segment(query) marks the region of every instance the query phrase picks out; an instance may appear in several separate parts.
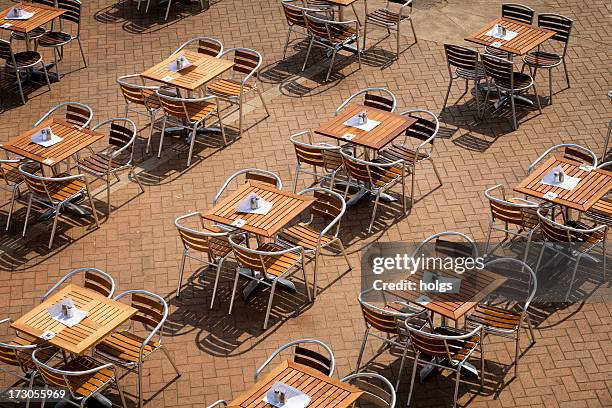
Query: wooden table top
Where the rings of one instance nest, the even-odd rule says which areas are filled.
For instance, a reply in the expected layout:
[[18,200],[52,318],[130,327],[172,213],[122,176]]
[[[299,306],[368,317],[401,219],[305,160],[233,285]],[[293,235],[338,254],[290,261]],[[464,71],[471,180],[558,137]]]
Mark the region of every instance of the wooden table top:
[[[164,83],[171,86],[184,89],[189,91],[193,91],[201,87],[206,83],[230,69],[234,66],[234,62],[227,60],[213,57],[188,50],[183,50],[178,53],[173,55],[151,68],[141,73],[142,77]],[[178,72],[174,72],[168,69],[168,66],[183,54],[193,66]],[[169,80],[163,79],[171,75],[175,79]]]
[[[605,196],[612,188],[612,172],[600,169],[595,169],[589,172],[585,170],[580,169],[581,163],[559,156],[554,156],[546,160],[543,164],[533,171],[522,181],[515,187],[515,191],[531,196],[536,197],[580,211],[587,211],[599,200]],[[543,184],[542,180],[544,176],[552,171],[557,166],[561,166],[566,175],[573,177],[581,178],[581,180],[573,190],[568,190]],[[548,199],[543,196],[549,192],[557,194],[557,197],[553,199]]]
[[[7,30],[24,33],[28,33],[40,26],[44,25],[66,12],[57,8],[41,4],[23,3],[17,3],[0,12],[0,28]],[[26,11],[35,13],[32,17],[26,20],[9,20],[4,18],[14,6]]]
[[275,382],[282,382],[303,392],[312,398],[309,407],[326,408],[347,408],[363,394],[361,390],[349,384],[327,376],[320,372],[309,367],[289,361],[284,361],[263,378],[229,404],[229,408],[268,408],[272,406],[262,400]]
[[[296,217],[312,205],[314,198],[298,195],[287,191],[279,190],[272,186],[263,183],[248,181],[237,190],[216,204],[214,208],[202,214],[203,218],[230,226],[236,219],[246,220],[246,224],[238,228],[264,237],[272,237]],[[266,201],[273,203],[272,207],[266,215],[240,213],[236,209],[240,202],[251,194],[255,193]]]
[[[97,292],[76,285],[70,284],[53,294],[42,303],[11,324],[14,329],[36,337],[49,330],[55,332],[56,336],[50,339],[48,343],[73,354],[79,355],[84,353],[105,338],[130,318],[138,312],[130,306],[105,297]],[[79,323],[72,327],[68,327],[52,318],[47,309],[66,297],[70,297],[77,308],[88,312],[87,316]]]
[[[412,125],[417,121],[415,118],[408,117],[359,104],[355,104],[342,111],[340,114],[319,127],[315,132],[319,134],[345,142],[349,142],[369,149],[380,150],[396,138],[401,135]],[[381,122],[380,124],[370,131],[366,131],[345,125],[344,123],[364,110],[367,112],[368,120],[373,120]],[[348,133],[355,135],[350,141],[343,136]]]
[[349,6],[358,0],[327,0],[327,2],[335,5],[342,6]]
[[[503,42],[499,49],[517,55],[523,55],[527,53],[550,38],[555,35],[554,31],[544,29],[531,25],[504,18],[498,18],[486,24],[486,25],[480,30],[468,36],[465,40],[479,44],[489,46],[495,42]],[[499,23],[506,27],[508,31],[513,31],[519,33],[516,37],[509,41],[505,41],[491,36],[486,35],[494,26]]]
[[414,303],[420,296],[424,295],[430,298],[430,303],[419,305],[427,309],[442,316],[456,321],[470,311],[480,302],[504,283],[508,279],[496,273],[484,269],[480,269],[468,272],[462,275],[447,271],[429,271],[443,277],[456,278],[460,278],[461,281],[459,293],[423,292],[418,289],[421,281],[426,271],[421,269],[407,277],[406,280],[415,282],[417,290],[411,291],[390,291],[394,294]]
[[[104,137],[104,135],[92,131],[88,129],[81,129],[63,120],[55,118],[49,118],[38,126],[23,133],[19,136],[0,146],[2,148],[8,151],[27,158],[39,163],[50,166],[54,165],[70,157]],[[49,147],[44,147],[38,144],[34,143],[31,139],[33,135],[45,127],[50,127],[55,135],[63,138],[63,140]]]

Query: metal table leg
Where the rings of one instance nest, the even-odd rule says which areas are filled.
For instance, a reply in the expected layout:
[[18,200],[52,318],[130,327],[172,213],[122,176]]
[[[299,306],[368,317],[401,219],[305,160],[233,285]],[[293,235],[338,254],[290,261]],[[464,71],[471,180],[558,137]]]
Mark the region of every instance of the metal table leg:
[[[243,290],[243,299],[247,301],[254,291],[261,287],[261,280],[251,280],[247,286]],[[297,290],[295,284],[287,279],[279,278],[277,281],[278,286],[283,289],[295,293]],[[239,273],[245,277],[262,279],[260,272],[255,272],[250,269],[239,267]]]

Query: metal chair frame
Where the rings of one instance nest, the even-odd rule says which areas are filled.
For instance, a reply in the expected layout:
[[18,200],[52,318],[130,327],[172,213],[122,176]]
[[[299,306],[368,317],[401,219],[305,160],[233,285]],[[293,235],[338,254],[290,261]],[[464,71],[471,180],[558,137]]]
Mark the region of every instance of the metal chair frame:
[[[329,80],[336,56],[338,51],[353,43],[356,45],[356,51],[359,67],[361,70],[361,52],[359,44],[360,34],[360,29],[358,20],[337,21],[321,18],[309,12],[304,13],[307,20],[308,30],[310,34],[310,40],[302,71],[304,71],[306,67],[313,43],[331,50],[332,54],[325,82]],[[339,41],[335,40],[332,33],[339,30],[332,27],[342,27],[343,30],[354,25],[355,33]],[[317,29],[317,25],[325,27],[323,30]]]
[[283,186],[281,178],[277,174],[270,171],[256,168],[247,168],[236,172],[226,179],[226,180],[215,196],[213,200],[213,205],[216,205],[225,191],[233,181],[237,179],[240,176],[244,174],[246,178],[245,181],[252,180],[262,182],[258,176],[265,179],[275,180],[275,187],[280,190]]
[[228,402],[224,400],[219,400],[215,402],[207,407],[208,408],[217,408],[226,407],[228,406]]
[[[90,190],[88,181],[84,174],[71,175],[62,177],[50,177],[38,176],[30,173],[24,168],[25,164],[22,164],[19,168],[19,172],[25,177],[25,183],[28,187],[29,191],[29,196],[28,203],[22,236],[25,236],[33,200],[39,204],[55,211],[55,215],[48,248],[51,249],[59,217],[63,206],[70,201],[84,193],[87,194],[90,205],[92,209],[92,214],[97,228],[99,228],[99,221]],[[69,181],[71,180],[81,180],[85,183],[85,188],[78,190],[63,200],[53,199],[49,191],[48,183]],[[35,180],[39,187],[43,187],[42,191],[38,191],[30,185]]]
[[[304,224],[309,227],[314,221],[316,212],[321,219],[323,211],[329,216],[332,216],[328,203],[322,203],[322,209],[312,208],[317,206],[317,194],[324,194],[336,199],[341,206],[340,211],[327,224],[323,229],[321,229],[318,236],[315,250],[303,248],[303,253],[314,257],[313,290],[313,297],[316,298],[318,290],[317,285],[317,274],[321,250],[335,244],[338,246],[350,270],[352,269],[347,253],[341,239],[338,237],[340,228],[340,222],[346,210],[346,203],[343,197],[339,193],[324,188],[315,187],[305,189],[297,194],[304,195],[311,192],[315,193],[315,202],[311,208],[309,220]],[[282,231],[278,239],[284,246],[291,246],[292,244],[282,238]],[[332,238],[328,242],[324,243],[322,241],[324,237]]]
[[12,70],[14,69],[21,98],[22,104],[26,103],[22,85],[20,71],[26,71],[34,67],[39,64],[42,66],[49,91],[51,91],[51,86],[47,70],[42,55],[38,53],[39,58],[35,61],[24,65],[17,65],[15,55],[10,41],[0,39],[0,59],[4,59],[6,63],[6,68]]
[[[340,152],[343,158],[344,166],[347,172],[348,181],[344,193],[344,200],[346,201],[353,177],[357,183],[371,194],[375,196],[375,201],[371,221],[368,230],[370,233],[373,226],[374,221],[381,194],[389,190],[400,182],[402,186],[402,205],[404,216],[406,213],[405,183],[405,162],[401,160],[390,162],[372,162],[360,159],[352,155],[352,152],[346,153],[353,148],[349,146],[341,149]],[[380,172],[386,169],[394,169],[401,169],[401,172],[383,185],[376,188],[376,182],[380,177]],[[356,173],[350,167],[355,166],[359,168],[361,174],[359,178],[356,177]]]
[[[108,208],[108,214],[110,217],[111,209],[111,174],[120,182],[118,172],[129,169],[129,174],[137,183],[142,193],[145,191],[141,182],[135,172],[135,166],[133,165],[134,143],[137,136],[137,128],[135,124],[132,120],[125,118],[112,118],[99,123],[92,128],[92,131],[99,131],[100,128],[110,124],[109,139],[109,144],[107,148],[100,152],[95,152],[90,148],[91,154],[107,161],[107,166],[104,172],[100,171],[96,171],[84,165],[82,160],[77,161],[77,166],[79,170],[94,177],[96,179],[105,180],[106,184]],[[113,134],[115,125],[121,127],[121,130],[129,130],[132,134],[128,141],[122,140],[115,141]],[[114,167],[113,165],[122,154],[129,151],[129,158],[118,166]],[[127,125],[123,127],[122,123]]]
[[[174,117],[182,120],[176,121],[176,126],[182,128],[186,129],[191,131],[189,153],[186,167],[190,167],[193,153],[194,146],[197,135],[197,129],[201,126],[206,127],[206,121],[216,113],[222,137],[224,146],[228,145],[220,111],[218,96],[208,96],[200,98],[184,98],[167,95],[158,90],[157,95],[161,103],[164,114],[157,157],[160,158],[163,145],[164,136],[168,119]],[[187,104],[197,104],[202,102],[216,105],[211,111],[202,118],[198,120],[192,120],[188,112]],[[173,103],[182,105],[184,116],[179,117],[177,113],[170,111],[166,106],[164,101],[169,101]]]
[[[19,182],[14,182],[13,180],[9,180],[6,173],[14,171],[11,165],[17,165],[23,161],[20,159],[0,159],[0,174],[4,183],[0,183],[0,188],[7,191],[11,191],[11,199],[9,205],[7,220],[5,230],[8,231],[10,224],[14,207],[15,200],[20,194],[20,187],[24,184],[23,180]],[[5,165],[8,165],[12,168],[5,168]]]
[[[310,174],[314,176],[314,184],[322,183],[325,180],[330,181],[330,189],[334,189],[331,183],[336,177],[342,166],[342,159],[339,150],[342,147],[323,142],[317,143],[313,143],[313,131],[307,130],[291,135],[289,139],[294,146],[297,161],[293,183],[292,192],[296,192],[298,180],[300,173]],[[307,165],[312,166],[313,170],[303,169],[303,165]],[[308,138],[308,141],[302,141],[305,134]],[[318,168],[322,168],[322,172],[317,171]]]
[[[603,273],[604,281],[607,275],[606,264],[606,248],[608,225],[601,225],[591,228],[577,228],[558,223],[553,219],[547,217],[554,212],[545,212],[545,208],[540,208],[537,213],[540,219],[540,227],[543,237],[543,242],[534,273],[538,273],[544,253],[547,248],[552,249],[556,254],[568,259],[573,260],[575,264],[569,286],[565,298],[565,302],[567,302],[573,286],[578,268],[581,260],[586,257],[592,258],[590,254],[596,247],[601,246],[603,257]],[[556,244],[564,243],[569,246],[568,250],[563,251],[563,247],[558,248]],[[581,241],[578,237],[593,238],[593,240]],[[595,237],[596,232],[601,234],[601,238]],[[549,246],[545,245],[548,241],[551,245]]]
[[[237,54],[244,53],[252,56],[256,56],[258,61],[255,67],[247,74],[234,66],[229,77],[229,81],[237,81],[235,78],[237,72],[246,76],[239,80],[240,86],[240,92],[239,96],[229,96],[216,93],[207,88],[207,92],[230,104],[239,106],[239,136],[242,137],[243,127],[243,106],[245,102],[244,98],[253,90],[255,90],[269,118],[270,114],[257,81],[260,68],[263,62],[263,58],[260,52],[253,49],[236,47],[225,50],[220,54],[218,58],[223,58],[230,53],[234,53],[234,61],[239,59]],[[248,84],[252,79],[252,85]],[[213,80],[210,84],[215,84]]]
[[530,173],[550,154],[562,148],[565,150],[564,157],[577,161],[584,160],[589,156],[593,160],[589,163],[585,163],[597,168],[598,162],[597,155],[589,149],[581,145],[569,143],[563,143],[550,147],[534,161],[528,166],[528,173]]
[[[84,66],[84,68],[88,66],[87,62],[81,41],[81,20],[82,4],[81,0],[56,0],[56,8],[67,10],[67,13],[63,14],[58,17],[59,23],[59,33],[66,34],[71,38],[60,43],[49,45],[45,45],[44,40],[45,36],[54,33],[53,31],[48,32],[38,38],[37,42],[39,47],[48,48],[53,48],[53,53],[56,70],[56,74],[59,80],[61,79],[60,66],[59,62],[63,59],[64,47],[65,46],[75,40],[77,41]],[[68,21],[76,25],[76,35],[63,31],[64,25],[64,21]]]
[[[596,222],[604,224],[608,226],[608,227],[612,227],[612,214],[607,214],[601,213],[595,210],[595,205],[588,210],[584,214],[585,217],[590,219]],[[609,171],[612,170],[612,161],[607,161],[609,162],[602,163],[597,166],[598,169],[606,169],[610,168]],[[599,200],[596,204],[603,200],[610,202],[609,193]],[[580,212],[579,216],[583,214]]]
[[449,44],[444,44],[449,74],[449,83],[442,110],[443,112],[446,107],[454,79],[465,79],[465,92],[459,97],[461,98],[468,93],[469,82],[473,81],[475,85],[475,97],[477,108],[477,112],[480,117],[480,109],[479,92],[480,81],[487,79],[482,65],[479,60],[479,54],[477,50],[457,45]]
[[[121,298],[135,294],[143,296],[152,301],[157,301],[162,307],[162,312],[157,324],[149,333],[141,345],[137,362],[131,362],[112,357],[104,353],[99,351],[96,346],[93,350],[93,354],[122,367],[128,371],[132,372],[136,371],[138,375],[137,387],[138,387],[139,408],[143,408],[142,385],[142,369],[144,360],[158,350],[162,351],[175,370],[177,377],[181,375],[176,365],[169,352],[162,343],[163,333],[162,329],[166,321],[168,314],[168,306],[165,300],[160,296],[154,293],[144,290],[128,290],[114,297],[114,300],[120,300]],[[146,346],[152,341],[154,337],[157,337],[157,344],[155,347],[151,346],[152,350],[146,354],[144,352]],[[132,331],[135,319],[132,317],[129,324]]]
[[[258,260],[258,270],[253,270],[253,265],[247,268],[253,271],[253,275],[241,275],[247,278],[256,281],[261,284],[265,284],[271,288],[263,329],[267,329],[270,314],[275,291],[278,280],[289,276],[292,269],[298,265],[302,269],[306,292],[309,304],[312,300],[304,263],[304,250],[301,246],[297,246],[276,251],[265,251],[249,248],[238,243],[234,238],[237,234],[229,235],[228,239],[234,250],[234,255],[237,261],[238,265],[235,276],[228,315],[232,313],[233,305],[240,276],[241,256],[236,252],[239,251],[248,254]],[[269,259],[281,256],[288,253],[294,253],[298,254],[299,258],[295,263],[285,269],[287,270],[279,275],[268,274],[265,259]]]
[[[353,94],[348,98],[337,108],[335,112],[335,117],[351,102],[356,98],[364,94],[364,100],[363,105],[377,108],[382,110],[386,110],[390,112],[395,112],[397,105],[397,98],[391,91],[386,88],[378,87],[372,87],[363,89]],[[374,92],[381,93],[385,96],[381,97],[386,101],[392,101],[391,109],[385,109],[380,106],[380,102],[375,99],[377,97],[372,95]]]
[[[357,386],[363,393],[357,401],[363,400],[380,408],[395,408],[397,398],[396,396],[396,392],[391,382],[380,374],[368,372],[359,372],[344,377],[341,381]],[[385,390],[382,388],[370,383],[374,379],[382,382],[387,389]],[[352,383],[357,382],[357,384]]]
[[[127,408],[123,391],[119,384],[119,379],[117,375],[115,366],[110,363],[104,364],[90,357],[83,356],[78,358],[85,358],[91,361],[102,365],[89,370],[77,371],[68,371],[46,365],[35,356],[39,350],[34,350],[32,354],[32,359],[38,368],[40,375],[45,382],[47,388],[50,386],[56,387],[62,385],[68,389],[73,400],[65,398],[63,400],[73,405],[81,408],[85,407],[90,397],[102,391],[110,386],[114,386],[119,392],[123,407]],[[113,372],[113,376],[107,381],[100,384],[96,390],[91,392],[88,396],[78,395],[71,385],[69,377],[80,377],[94,374],[105,369]],[[63,384],[59,383],[56,377],[53,382],[46,378],[47,372],[61,376],[63,380]],[[77,404],[74,400],[81,402]]]
[[[411,321],[413,325],[415,324],[421,328],[427,325],[433,327],[430,313],[424,309],[402,301],[394,301],[391,303],[397,305],[402,308],[395,311],[390,308],[386,309],[381,308],[369,303],[364,300],[364,295],[375,290],[371,288],[360,293],[358,300],[362,310],[364,321],[366,327],[355,368],[355,373],[360,372],[361,363],[364,355],[368,338],[371,336],[383,342],[383,346],[378,351],[372,358],[370,362],[379,356],[385,351],[393,346],[398,347],[403,350],[398,376],[394,387],[394,391],[398,390],[408,350],[409,338],[405,330],[403,322]],[[392,331],[389,326],[385,329],[382,319],[384,315],[389,320],[393,320],[395,324]],[[368,320],[365,311],[366,309],[378,315]],[[380,291],[386,304],[387,302],[385,294],[389,292],[380,289]],[[384,334],[372,332],[373,328]],[[419,318],[423,322],[416,321],[414,320]],[[377,323],[380,327],[375,327]]]
[[[367,0],[364,0],[365,13],[365,17],[363,33],[363,50],[366,46],[367,27],[368,23],[380,27],[387,29],[387,37],[390,36],[391,31],[396,31],[397,43],[396,60],[399,59],[400,51],[400,31],[401,23],[407,20],[410,21],[411,28],[415,39],[416,44],[418,41],[415,30],[412,17],[413,0],[387,0],[384,9],[378,9],[377,12],[382,12],[388,15],[392,14],[397,16],[397,22],[387,22],[378,19],[368,12]],[[392,3],[400,6],[397,12],[393,11],[390,7]],[[408,10],[408,15],[404,14],[406,7]]]
[[[329,371],[325,375],[332,377],[335,369],[335,357],[330,347],[323,342],[319,340],[313,339],[298,339],[285,344],[273,352],[267,360],[260,366],[256,370],[254,376],[254,381],[257,382],[261,374],[266,367],[282,352],[287,349],[291,347],[298,346],[305,344],[313,344],[319,346],[327,352],[329,361],[330,359],[330,366]],[[312,352],[323,356],[319,352]]]
[[171,55],[175,55],[192,44],[197,42],[199,44],[203,41],[210,43],[208,44],[213,44],[219,47],[218,52],[214,56],[212,52],[203,52],[200,46],[198,46],[198,52],[199,53],[215,57],[222,55],[224,49],[223,45],[221,41],[214,37],[201,36],[197,36],[187,41],[177,48]]
[[[41,303],[45,301],[51,294],[61,286],[69,279],[75,275],[83,273],[90,273],[97,276],[101,279],[106,281],[110,286],[110,292],[105,296],[111,299],[115,291],[116,286],[114,281],[112,277],[107,273],[99,269],[91,267],[84,267],[75,269],[65,275],[44,294],[41,298]],[[85,275],[85,288],[97,291],[97,292],[102,294],[103,293],[91,287],[93,286],[100,286],[94,283],[88,284],[88,279]]]
[[[48,119],[58,111],[64,107],[68,108],[65,115],[66,122],[75,125],[80,129],[88,128],[93,117],[93,109],[88,105],[78,102],[70,101],[72,102],[63,102],[52,108],[39,119],[33,126],[34,127],[38,126]],[[82,110],[82,112],[71,112],[71,106],[75,109]],[[80,113],[82,117],[83,112],[87,114],[87,118],[76,116]],[[86,118],[85,122],[82,121]]]
[[[321,13],[321,12],[326,10],[305,5],[308,2],[297,0],[282,0],[281,2],[286,19],[288,31],[283,54],[283,60],[286,60],[286,55],[290,42],[291,34],[295,33],[297,35],[309,39],[311,34],[308,32],[306,19],[304,15],[305,12]],[[302,6],[297,5],[293,3],[300,3],[304,5]],[[301,29],[305,30],[302,33]]]

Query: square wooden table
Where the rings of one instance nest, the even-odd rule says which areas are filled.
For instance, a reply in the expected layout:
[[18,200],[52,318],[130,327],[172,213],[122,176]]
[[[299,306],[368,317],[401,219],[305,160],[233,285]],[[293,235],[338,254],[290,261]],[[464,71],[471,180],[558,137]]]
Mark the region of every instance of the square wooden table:
[[[539,198],[583,212],[589,210],[595,203],[606,195],[612,188],[612,172],[601,169],[595,169],[588,171],[581,169],[581,163],[559,156],[552,156],[530,174],[514,188],[515,191],[531,196]],[[561,166],[566,175],[579,178],[581,179],[574,189],[568,190],[543,184],[541,180],[557,166]],[[550,192],[557,194],[556,198],[550,199],[543,196]]]
[[[265,237],[272,237],[296,217],[312,205],[314,199],[312,198],[277,189],[272,186],[263,183],[248,181],[237,190],[221,201],[210,210],[202,214],[203,218],[226,225],[230,225],[240,218],[247,222],[239,229]],[[273,203],[271,209],[266,215],[242,213],[237,211],[238,205],[253,192],[266,201]]]
[[[342,111],[340,114],[319,127],[315,132],[322,135],[338,140],[358,145],[369,149],[380,150],[396,138],[401,135],[412,125],[418,120],[414,118],[408,117],[359,104],[355,104]],[[345,125],[346,121],[363,111],[366,111],[368,119],[382,122],[372,130],[366,131]],[[355,136],[350,140],[344,137],[348,133]]]
[[349,384],[330,377],[312,368],[289,361],[285,361],[275,368],[271,372],[234,400],[228,404],[230,408],[270,408],[270,404],[263,402],[263,398],[275,382],[282,382],[303,392],[312,398],[308,406],[320,408],[349,408],[364,392]]
[[[41,4],[23,3],[17,3],[0,12],[0,28],[6,30],[23,33],[26,37],[26,46],[29,51],[29,45],[28,33],[39,27],[44,25],[66,12],[66,10],[61,10],[57,8]],[[5,19],[6,16],[13,7],[17,7],[28,12],[34,12],[35,14],[30,18],[26,20],[13,20]]]
[[[234,62],[228,60],[217,58],[187,50],[183,50],[173,55],[151,68],[141,73],[142,77],[167,84],[168,85],[190,91],[194,91],[213,79],[230,69],[234,66]],[[176,60],[181,55],[185,56],[192,65],[192,66],[178,72],[174,72],[168,69],[168,66]],[[173,77],[174,79],[168,81],[167,77]]]
[[[495,41],[504,43],[498,49],[517,55],[524,55],[550,38],[555,35],[554,31],[544,29],[531,25],[507,19],[502,17],[494,20],[488,23],[480,30],[468,36],[465,40],[471,42],[487,46],[492,45]],[[486,35],[497,23],[504,25],[508,31],[518,32],[517,36],[511,40],[507,41]]]
[[[503,276],[485,269],[471,270],[462,275],[447,271],[427,271],[443,277],[461,279],[459,293],[423,292],[419,290],[409,291],[390,291],[395,295],[412,302],[443,317],[456,321],[470,311],[490,294],[506,282],[507,278]],[[424,276],[426,270],[421,269],[410,275],[406,280],[415,282],[417,289]],[[426,305],[414,302],[423,295],[427,296],[431,300]]]
[[[39,125],[23,133],[19,136],[0,146],[2,148],[12,153],[22,156],[39,163],[49,166],[53,166],[65,160],[104,137],[104,135],[92,131],[88,129],[82,129],[63,120],[55,118],[50,118]],[[45,127],[50,127],[55,135],[63,138],[63,140],[49,147],[44,147],[31,141],[32,136]]]
[[[36,337],[49,330],[55,332],[56,336],[46,342],[74,355],[81,355],[97,344],[137,313],[136,309],[128,305],[110,299],[96,292],[73,284],[69,284],[53,294],[42,303],[11,324],[14,329]],[[52,318],[47,309],[66,297],[70,297],[78,309],[88,312],[87,316],[79,323],[72,327],[68,327]]]

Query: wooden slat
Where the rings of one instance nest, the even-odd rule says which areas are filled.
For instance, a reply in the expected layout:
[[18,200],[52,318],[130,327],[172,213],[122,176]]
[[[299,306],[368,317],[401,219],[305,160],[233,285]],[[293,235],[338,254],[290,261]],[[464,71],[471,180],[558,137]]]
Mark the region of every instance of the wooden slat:
[[[330,120],[315,131],[316,133],[345,142],[348,141],[342,137],[349,132],[356,136],[349,142],[371,149],[380,150],[396,138],[401,135],[412,125],[418,120],[416,118],[408,117],[359,104],[355,104],[341,112],[339,115]],[[368,132],[343,124],[348,120],[364,110],[367,112],[368,119],[380,122],[380,124]]]
[[284,361],[263,378],[229,404],[229,408],[267,408],[271,406],[261,401],[274,383],[280,381],[301,391],[311,397],[309,407],[318,408],[349,408],[364,392],[351,385],[330,377],[312,368],[290,361]]
[[[105,297],[94,291],[70,284],[66,286],[51,296],[47,300],[36,307],[11,324],[14,329],[36,337],[48,330],[54,331],[57,335],[47,342],[75,355],[81,355],[101,341],[129,319],[136,314],[137,310],[130,306]],[[72,327],[68,327],[52,318],[48,312],[48,308],[66,297],[72,298],[76,308],[89,312],[87,316],[78,324]]]
[[[531,25],[504,18],[497,18],[484,26],[483,28],[467,37],[464,40],[483,45],[488,46],[495,42],[503,42],[499,49],[517,55],[524,55],[555,35],[554,31],[544,29]],[[485,35],[498,23],[502,24],[510,31],[519,33],[515,38],[509,41],[506,41],[490,36]]]
[[[230,225],[237,219],[243,219],[248,222],[240,229],[266,237],[272,237],[286,225],[313,204],[315,199],[280,190],[272,186],[254,181],[247,181],[243,186],[221,201],[212,209],[202,215],[203,218],[219,223]],[[269,212],[265,215],[240,213],[236,209],[241,201],[248,197],[251,193],[255,193],[265,200],[273,203]]]
[[[8,27],[1,27],[6,30],[24,33],[28,33],[36,28],[44,25],[66,12],[66,10],[61,10],[57,8],[41,4],[23,3],[18,3],[0,12],[0,25],[7,24],[11,25]],[[27,20],[7,20],[5,17],[13,7],[17,7],[28,12],[34,12],[35,14]]]
[[[19,136],[0,146],[2,148],[8,151],[27,158],[39,163],[50,166],[54,165],[70,157],[104,137],[104,135],[92,131],[88,129],[78,129],[78,127],[60,119],[54,118],[50,118],[42,123],[38,126],[23,133]],[[51,127],[54,134],[64,139],[60,142],[47,148],[32,142],[31,138],[36,133],[46,127]]]
[[[201,87],[208,82],[230,69],[234,66],[235,62],[217,58],[187,50],[182,51],[169,57],[153,67],[141,73],[142,77],[148,79],[164,83],[171,86],[188,90],[193,91]],[[178,72],[169,71],[168,66],[182,55],[185,56],[193,66]],[[175,78],[169,82],[162,79],[168,76]]]
[[[582,212],[589,210],[595,203],[606,195],[612,188],[612,172],[601,169],[595,169],[589,172],[580,169],[581,163],[559,156],[552,156],[530,174],[516,186],[514,190],[524,194],[543,199],[545,194],[549,192],[557,193],[558,197],[553,200],[547,200]],[[557,166],[561,166],[566,174],[572,177],[577,177],[581,179],[577,186],[572,190],[568,190],[543,184],[541,181],[546,174],[553,170]]]

